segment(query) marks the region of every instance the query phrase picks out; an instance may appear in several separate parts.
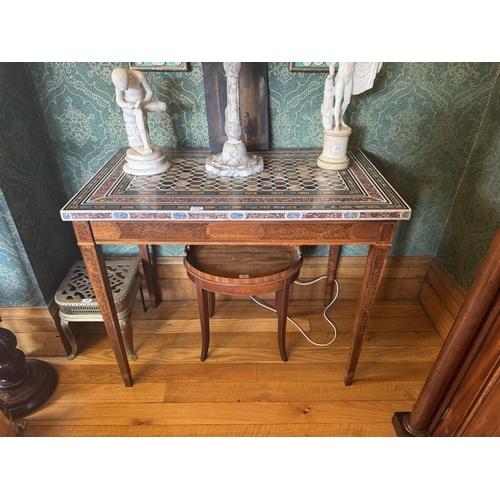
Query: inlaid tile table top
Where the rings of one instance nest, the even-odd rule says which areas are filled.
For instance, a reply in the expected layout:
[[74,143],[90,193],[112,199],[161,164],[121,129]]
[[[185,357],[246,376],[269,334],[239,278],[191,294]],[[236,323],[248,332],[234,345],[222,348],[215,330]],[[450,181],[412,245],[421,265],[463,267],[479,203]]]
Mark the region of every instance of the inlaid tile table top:
[[127,148],[122,148],[95,174],[61,210],[61,218],[72,223],[125,386],[132,386],[133,380],[122,338],[101,248],[101,244],[137,244],[139,249],[152,307],[156,306],[159,296],[155,292],[155,264],[149,252],[149,245],[172,244],[287,245],[326,245],[330,246],[324,301],[326,305],[332,297],[334,281],[341,245],[362,244],[369,246],[346,370],[345,384],[350,385],[353,380],[365,333],[397,224],[410,218],[412,210],[379,172],[363,152],[358,149],[349,150],[350,166],[344,171],[323,170],[315,164],[322,150],[294,149],[259,152],[265,165],[261,172],[247,177],[218,177],[205,170],[208,150],[170,149],[165,151],[172,166],[166,173],[148,176],[136,176],[123,172]]
[[149,176],[134,176],[123,171],[126,148],[122,148],[61,210],[63,220],[306,220],[353,219],[368,220],[379,219],[398,220],[410,218],[411,209],[359,149],[349,149],[350,167],[343,171],[323,170],[315,165],[321,150],[281,150],[257,153],[264,158],[264,170],[250,177],[218,177],[204,169],[209,152],[197,150],[171,150],[168,155],[172,167],[166,173]]

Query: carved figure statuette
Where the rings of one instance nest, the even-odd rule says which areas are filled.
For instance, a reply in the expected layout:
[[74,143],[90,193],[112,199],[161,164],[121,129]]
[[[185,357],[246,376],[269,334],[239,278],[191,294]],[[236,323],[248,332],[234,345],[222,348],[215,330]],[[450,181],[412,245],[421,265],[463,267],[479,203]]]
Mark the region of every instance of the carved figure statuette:
[[320,168],[331,170],[343,170],[349,167],[349,160],[347,156],[348,141],[352,129],[344,122],[344,115],[350,103],[352,95],[356,95],[364,92],[372,87],[376,76],[382,66],[383,62],[339,62],[337,72],[335,77],[335,62],[331,62],[329,68],[329,73],[325,81],[323,102],[321,107],[322,121],[324,129],[324,142],[322,154],[318,157],[317,164]]
[[216,155],[211,156],[207,159],[206,166],[207,170],[220,176],[235,177],[245,177],[263,170],[263,158],[255,155],[248,155],[245,144],[242,139],[242,127],[240,117],[239,86],[239,75],[241,68],[241,63],[237,62],[226,63],[223,66],[226,73],[227,85],[227,105],[225,111],[225,131],[228,138],[224,144],[222,152]]
[[123,68],[115,68],[111,76],[116,92],[116,102],[122,110],[130,149],[127,152],[127,164],[123,167],[126,172],[138,175],[149,175],[164,172],[171,166],[165,159],[165,155],[160,148],[152,145],[150,138],[147,116],[149,112],[162,112],[167,110],[166,103],[159,101],[153,101],[153,94],[150,84],[142,72],[137,70],[127,70]]

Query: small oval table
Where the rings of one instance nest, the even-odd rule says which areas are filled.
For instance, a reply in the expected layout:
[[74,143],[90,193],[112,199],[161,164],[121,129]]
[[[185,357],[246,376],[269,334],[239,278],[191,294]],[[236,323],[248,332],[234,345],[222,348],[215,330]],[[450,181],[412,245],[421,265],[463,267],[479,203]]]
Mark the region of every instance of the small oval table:
[[213,316],[215,309],[215,293],[245,296],[275,292],[276,307],[278,318],[278,343],[281,359],[286,362],[288,360],[285,342],[288,303],[290,284],[299,277],[303,261],[300,250],[297,246],[281,245],[245,245],[241,246],[221,245],[194,245],[186,247],[186,254],[183,262],[189,278],[195,283],[196,287],[202,334],[201,362],[205,360],[208,354],[210,339],[209,318]]

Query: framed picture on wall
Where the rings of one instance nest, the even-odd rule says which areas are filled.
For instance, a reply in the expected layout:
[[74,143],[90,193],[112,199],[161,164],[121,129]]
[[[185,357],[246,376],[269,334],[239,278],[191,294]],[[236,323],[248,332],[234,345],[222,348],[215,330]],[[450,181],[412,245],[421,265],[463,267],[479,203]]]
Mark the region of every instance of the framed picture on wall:
[[[268,86],[267,63],[263,62],[252,63],[248,62],[242,62],[239,77],[240,117],[242,128],[242,138],[248,151],[255,150],[269,150],[268,101]],[[227,104],[227,83],[223,62],[202,63],[210,149],[213,153],[222,151],[223,146],[227,139],[225,128],[225,111]]]
[[[306,72],[328,72],[329,68],[330,62],[289,62],[289,71]],[[336,63],[336,69],[338,64]]]
[[144,71],[188,71],[188,62],[129,62],[129,68]]

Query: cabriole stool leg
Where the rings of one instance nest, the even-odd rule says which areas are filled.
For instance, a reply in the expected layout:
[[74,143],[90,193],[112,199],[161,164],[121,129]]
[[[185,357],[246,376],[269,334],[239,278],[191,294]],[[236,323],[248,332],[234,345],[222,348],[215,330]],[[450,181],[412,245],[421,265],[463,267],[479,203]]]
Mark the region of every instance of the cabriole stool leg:
[[133,344],[133,332],[132,323],[130,319],[130,315],[125,318],[119,321],[120,323],[121,331],[126,351],[127,354],[132,361],[136,361],[138,358],[134,351]]
[[67,357],[68,360],[73,360],[76,355],[77,351],[77,344],[75,338],[67,320],[63,319],[60,316],[60,321],[62,329],[69,343],[71,348],[71,352],[70,353]]

